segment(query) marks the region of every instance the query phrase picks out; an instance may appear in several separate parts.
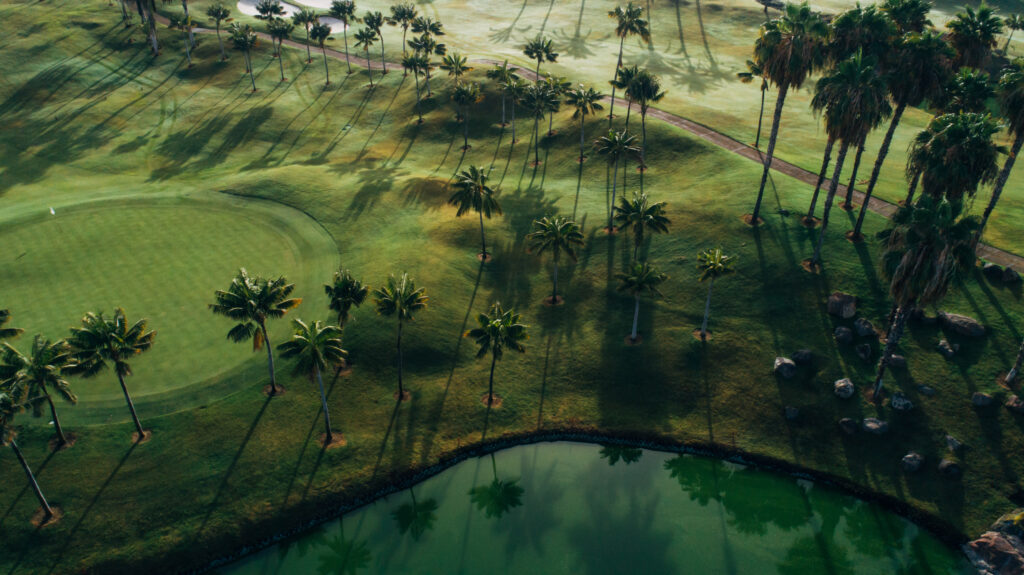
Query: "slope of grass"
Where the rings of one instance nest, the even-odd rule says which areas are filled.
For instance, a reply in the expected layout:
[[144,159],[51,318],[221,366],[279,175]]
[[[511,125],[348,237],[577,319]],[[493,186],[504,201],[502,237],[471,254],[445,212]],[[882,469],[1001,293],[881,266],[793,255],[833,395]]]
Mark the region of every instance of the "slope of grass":
[[[145,420],[155,438],[133,448],[128,423],[85,424],[94,405],[81,404],[75,447],[52,455],[46,449],[49,428],[25,416],[19,439],[51,500],[65,511],[61,523],[36,530],[27,521],[37,506],[9,449],[1,451],[0,568],[17,574],[97,570],[124,572],[194,565],[305,519],[409,469],[434,465],[443,454],[475,442],[533,430],[592,429],[613,434],[653,434],[671,441],[714,442],[849,478],[866,488],[897,497],[966,534],[975,534],[1013,505],[1009,497],[1019,490],[1023,420],[1000,408],[975,412],[968,401],[974,390],[1006,395],[994,378],[1011,363],[1021,336],[1021,294],[971,274],[957,285],[942,308],[975,316],[990,329],[984,340],[964,340],[933,327],[915,326],[900,345],[910,367],[889,379],[918,404],[909,415],[833,397],[832,381],[849,375],[864,389],[872,366],[830,339],[837,321],[825,313],[826,296],[835,288],[859,295],[861,315],[881,325],[890,307],[876,271],[877,241],[854,246],[843,239],[848,216],[838,211],[825,245],[826,271],[813,277],[799,268],[817,236],[798,225],[795,212],[808,202],[811,189],[788,179],[774,178],[765,228],[751,231],[739,219],[749,208],[757,165],[664,125],[650,124],[646,191],[669,204],[671,234],[652,238],[644,252],[670,276],[661,299],[641,303],[643,346],[624,346],[632,315],[632,298],[616,291],[613,275],[629,264],[629,237],[608,238],[598,231],[607,211],[606,166],[592,153],[577,185],[577,131],[564,112],[555,119],[559,135],[541,140],[541,166],[529,166],[529,122],[520,119],[518,144],[496,125],[501,101],[493,92],[472,112],[471,149],[464,155],[446,81],[436,81],[423,126],[413,122],[413,80],[392,72],[371,92],[363,75],[343,76],[324,90],[321,63],[304,64],[304,52],[285,50],[288,83],[277,84],[277,64],[264,51],[254,55],[259,91],[250,94],[238,55],[220,65],[215,42],[203,38],[193,69],[185,69],[177,34],[169,35],[164,53],[154,61],[104,2],[13,2],[0,6],[0,20],[13,29],[0,52],[5,78],[0,88],[0,212],[6,221],[102,199],[230,195],[238,200],[230,225],[207,213],[180,225],[203,241],[248,247],[208,253],[224,270],[186,262],[188,241],[146,250],[155,274],[193,273],[200,305],[218,287],[241,265],[268,273],[289,273],[304,294],[316,294],[336,259],[374,287],[390,273],[410,272],[429,292],[431,303],[406,330],[404,345],[412,402],[395,407],[394,322],[359,308],[344,338],[356,368],[350,376],[329,381],[332,418],[349,441],[345,449],[319,450],[319,398],[306,378],[279,367],[289,394],[269,401],[258,390],[265,383],[260,356],[228,367],[249,350],[223,342],[224,323],[173,336],[172,303],[147,308],[169,354],[187,366],[212,365],[197,359],[222,348],[225,372],[211,380],[187,382],[191,390],[226,386],[203,397],[171,392],[152,404]],[[489,366],[461,336],[472,316],[496,301],[518,308],[532,327],[527,354],[505,357],[496,371],[503,407],[489,412],[480,404]],[[566,306],[551,309],[541,304],[550,287],[550,262],[525,252],[525,235],[537,216],[575,211],[588,237],[578,263],[561,270]],[[240,239],[263,199],[309,215],[336,243],[288,268],[286,240],[259,250]],[[495,260],[482,268],[477,261],[478,223],[446,206],[450,176],[470,163],[489,167],[506,215],[485,222]],[[690,336],[703,311],[705,287],[695,280],[697,251],[718,245],[739,258],[737,273],[715,285],[711,343],[703,347]],[[66,286],[44,286],[48,301],[14,307],[14,323],[58,334],[83,311],[73,298],[59,311],[60,291],[102,290],[100,284],[65,278]],[[949,433],[968,443],[962,480],[940,479],[935,469]],[[790,382],[771,376],[772,359],[803,347],[813,348],[817,362]],[[889,437],[845,437],[834,424],[838,418],[877,416],[892,422]],[[181,372],[154,352],[135,361],[155,381]],[[918,475],[902,475],[897,461],[909,448],[925,453],[930,463]],[[311,297],[292,314],[305,319],[331,319],[322,301]],[[85,253],[98,267],[125,254],[114,244]],[[964,346],[954,361],[944,361],[933,349],[943,336]],[[783,418],[787,404],[801,408],[798,423]],[[586,124],[589,139],[605,127],[599,118]],[[629,165],[627,190],[636,191],[639,174]],[[886,221],[870,215],[866,230],[877,233]],[[297,235],[275,226],[260,238]],[[8,270],[18,254],[4,249],[0,259]],[[919,383],[935,388],[934,398],[919,394]],[[59,233],[38,241],[60,246]]]

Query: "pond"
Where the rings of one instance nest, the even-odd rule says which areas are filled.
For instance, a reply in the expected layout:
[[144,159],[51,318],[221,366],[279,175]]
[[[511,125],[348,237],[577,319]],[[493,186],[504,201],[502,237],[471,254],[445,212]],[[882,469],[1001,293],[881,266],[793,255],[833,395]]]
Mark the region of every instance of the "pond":
[[970,573],[964,558],[922,528],[882,508],[820,484],[717,459],[636,449],[563,442],[515,447],[461,463],[405,491],[391,495],[297,537],[222,568],[219,573],[235,575],[311,573],[328,574],[626,574],[778,573],[784,575],[909,573],[922,574]]

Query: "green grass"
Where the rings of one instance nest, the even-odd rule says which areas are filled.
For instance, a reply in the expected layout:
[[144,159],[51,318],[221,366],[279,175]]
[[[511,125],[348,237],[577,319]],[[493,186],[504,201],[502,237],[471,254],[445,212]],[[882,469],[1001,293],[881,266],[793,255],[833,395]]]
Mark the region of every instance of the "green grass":
[[[671,234],[652,238],[648,255],[670,275],[661,300],[642,302],[643,346],[624,346],[632,314],[632,299],[615,291],[612,276],[629,262],[626,237],[610,240],[597,231],[606,216],[605,167],[595,156],[584,165],[577,210],[589,241],[578,262],[561,273],[567,306],[546,308],[551,265],[524,251],[531,220],[549,213],[571,214],[577,199],[577,131],[564,112],[555,121],[562,133],[541,143],[542,166],[530,168],[525,139],[514,147],[495,124],[501,103],[492,90],[472,115],[472,148],[464,157],[446,82],[437,81],[424,126],[414,124],[412,79],[393,72],[371,93],[362,74],[346,77],[335,61],[336,83],[323,90],[322,63],[303,64],[304,52],[285,50],[288,84],[277,84],[277,63],[264,51],[254,55],[260,91],[250,95],[238,55],[219,65],[215,40],[202,37],[195,68],[186,71],[176,32],[154,62],[103,2],[4,3],[0,18],[13,31],[2,43],[0,98],[0,238],[41,233],[40,254],[77,254],[67,273],[5,248],[1,267],[56,278],[34,289],[42,301],[11,306],[15,324],[59,335],[93,303],[150,315],[161,348],[137,359],[133,387],[159,389],[143,416],[155,439],[132,449],[121,410],[87,401],[73,409],[78,444],[63,453],[48,454],[44,422],[22,418],[21,443],[47,494],[66,513],[59,524],[35,531],[27,521],[36,505],[9,450],[0,451],[0,569],[10,572],[137,571],[195,564],[302,520],[411,468],[426,467],[457,447],[511,433],[584,427],[614,434],[646,433],[677,441],[721,443],[845,477],[936,515],[962,533],[975,534],[1014,504],[1007,498],[1019,489],[1023,420],[1000,408],[976,413],[968,402],[974,390],[1003,394],[994,378],[1011,363],[1022,332],[1021,294],[969,274],[942,307],[978,317],[991,332],[982,341],[966,341],[958,358],[947,363],[934,350],[942,331],[915,326],[900,345],[911,366],[889,382],[907,391],[919,408],[904,416],[880,409],[893,428],[888,438],[844,437],[834,424],[838,418],[876,415],[875,408],[857,399],[842,403],[830,392],[833,380],[848,375],[864,388],[872,367],[830,340],[836,321],[824,312],[826,295],[837,288],[860,296],[862,315],[880,325],[890,307],[875,270],[878,242],[846,243],[847,215],[837,211],[825,245],[826,271],[817,277],[804,273],[798,263],[811,253],[815,234],[798,225],[796,211],[809,202],[810,188],[778,175],[767,199],[767,226],[754,232],[739,221],[750,208],[759,166],[667,126],[651,123],[647,191],[670,204]],[[350,442],[344,449],[319,451],[319,398],[308,380],[279,367],[289,394],[269,402],[258,391],[266,383],[261,357],[223,340],[228,325],[205,312],[213,289],[225,284],[240,264],[265,273],[287,273],[307,300],[293,314],[308,320],[330,318],[317,293],[337,260],[374,286],[391,273],[410,271],[432,300],[406,332],[406,372],[414,400],[395,409],[394,322],[359,308],[344,340],[355,364],[353,375],[330,382],[332,418]],[[506,402],[490,414],[480,404],[489,366],[461,336],[467,318],[496,301],[518,308],[532,329],[528,352],[500,362],[496,388]],[[495,262],[479,268],[477,221],[455,218],[444,185],[455,171],[472,163],[491,167],[506,215],[486,223]],[[712,313],[713,340],[705,349],[690,336],[702,314],[705,288],[696,281],[696,254],[717,244],[738,257],[737,273],[717,284]],[[112,242],[85,251],[47,230],[66,217],[83,236],[108,227],[127,237],[177,238],[167,247],[130,250]],[[942,480],[935,471],[948,432],[969,444],[962,481]],[[794,381],[778,382],[769,371],[774,356],[814,348],[819,361]],[[927,469],[914,477],[900,474],[897,461],[910,448],[927,454]],[[111,297],[98,281],[115,283],[119,264],[137,270],[123,284],[124,296]],[[185,215],[198,200],[232,207]],[[26,299],[23,280],[14,274],[1,284]],[[84,397],[108,383],[74,381]],[[800,423],[785,422],[785,405],[801,408]],[[265,247],[238,237],[240,232],[275,241]],[[865,223],[872,234],[886,225],[873,214]],[[76,279],[70,270],[90,270],[97,282]],[[601,119],[587,123],[588,138],[604,128]],[[918,394],[917,383],[939,391],[932,399]],[[190,370],[211,375],[172,381]],[[160,219],[185,231],[157,230]],[[635,191],[638,175],[630,166],[629,189]]]

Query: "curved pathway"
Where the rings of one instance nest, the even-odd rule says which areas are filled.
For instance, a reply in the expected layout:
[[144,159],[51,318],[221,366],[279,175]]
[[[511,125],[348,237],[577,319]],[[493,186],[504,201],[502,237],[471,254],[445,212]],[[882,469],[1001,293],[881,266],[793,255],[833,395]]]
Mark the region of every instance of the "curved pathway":
[[[691,133],[705,141],[755,162],[763,163],[763,155],[761,151],[702,124],[653,107],[649,109],[648,116],[662,121]],[[982,243],[977,246],[977,255],[987,261],[1024,273],[1024,257],[990,245]],[[814,186],[819,178],[817,174],[775,157],[772,163],[772,170]],[[873,195],[867,209],[890,219],[900,209],[897,205]],[[535,81],[537,76],[531,69],[517,66],[519,73],[527,79]],[[344,51],[326,48],[326,53],[333,58],[344,60],[347,56]],[[500,65],[502,61],[483,58],[470,61],[486,65]],[[855,189],[853,196],[854,203],[860,206],[863,202],[865,194]],[[285,39],[284,44],[296,48],[305,49],[305,43]],[[837,197],[847,194],[847,186],[840,183],[837,188]],[[214,30],[197,27],[193,30],[197,33],[213,34]],[[615,107],[626,107],[626,101],[616,97]],[[380,61],[371,61],[370,69],[381,69]],[[270,35],[258,31],[261,40],[270,40]],[[365,67],[365,61],[359,60],[361,56],[353,56],[359,63],[361,67]],[[157,16],[158,21],[166,25],[169,21],[161,16]],[[830,185],[831,179],[827,177],[822,184],[825,188]],[[605,96],[604,101],[610,103],[612,98]],[[391,62],[397,68],[401,63]]]

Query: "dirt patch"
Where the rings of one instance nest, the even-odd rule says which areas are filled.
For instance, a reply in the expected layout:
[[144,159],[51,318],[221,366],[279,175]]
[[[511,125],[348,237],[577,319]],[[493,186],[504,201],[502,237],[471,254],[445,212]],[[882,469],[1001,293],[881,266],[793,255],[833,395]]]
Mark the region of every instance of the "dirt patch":
[[809,229],[813,229],[819,226],[821,221],[820,218],[812,217],[805,217],[800,218],[800,224],[804,227]]
[[[693,330],[692,334],[694,338],[699,341],[702,341],[700,328],[698,328]],[[705,337],[703,341],[710,341],[714,338],[712,332],[710,329],[705,332]]]
[[321,434],[318,440],[323,449],[330,449],[347,446],[347,440],[341,432],[336,432],[332,431],[331,439],[328,443],[326,432]]
[[273,387],[269,383],[262,388],[263,395],[270,397],[276,397],[281,396],[285,394],[287,390],[280,385],[276,386],[276,392]]
[[138,431],[133,432],[132,437],[132,442],[136,444],[143,444],[149,442],[153,435],[152,430],[144,430],[142,435],[140,438]]
[[486,263],[492,261],[493,257],[491,253],[478,253],[476,257],[479,262]]
[[42,507],[38,508],[30,519],[31,524],[37,528],[41,528],[58,523],[63,518],[63,512],[60,508],[51,505],[52,515],[48,516]]
[[543,305],[549,307],[553,307],[560,306],[564,304],[564,298],[561,296],[549,296],[543,299]]
[[753,219],[752,214],[744,214],[740,219],[747,225],[752,227],[761,226],[764,222],[763,218],[759,217],[757,218],[756,223]]
[[806,272],[814,274],[818,274],[822,271],[822,267],[820,263],[815,263],[810,259],[805,259],[801,261],[801,266]]
[[393,395],[394,399],[399,402],[406,402],[411,400],[411,392],[408,390],[402,390],[401,396],[397,390]]
[[863,234],[857,234],[854,230],[850,230],[845,233],[845,238],[852,243],[859,243],[863,242],[865,238],[864,238]]
[[50,439],[48,443],[50,450],[54,452],[61,451],[71,448],[76,443],[78,436],[73,433],[65,433],[66,442],[61,442],[57,436]]
[[643,343],[643,335],[638,334],[635,340],[629,335],[625,336],[624,343],[628,346],[637,346]]
[[493,409],[497,409],[501,407],[503,403],[503,399],[500,395],[495,393],[491,398],[490,404],[488,401],[489,395],[488,393],[484,393],[481,397],[480,400],[483,406]]

